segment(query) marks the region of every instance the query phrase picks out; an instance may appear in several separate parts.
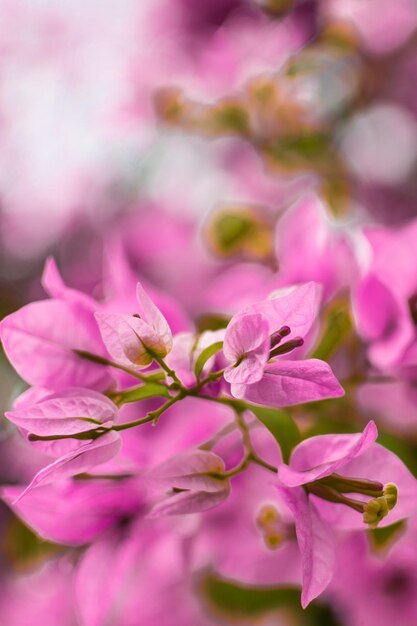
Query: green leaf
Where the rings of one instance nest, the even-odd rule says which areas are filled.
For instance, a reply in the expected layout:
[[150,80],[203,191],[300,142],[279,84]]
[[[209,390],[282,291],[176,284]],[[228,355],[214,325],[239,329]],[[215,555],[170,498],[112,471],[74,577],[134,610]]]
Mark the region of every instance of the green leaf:
[[[244,623],[251,624],[258,623],[259,617],[266,613],[277,612],[277,620],[270,623],[298,624],[304,626],[340,626],[340,623],[329,606],[323,604],[321,599],[313,602],[305,609],[301,608],[301,592],[299,588],[291,586],[269,587],[259,587],[243,585],[220,578],[209,572],[201,581],[199,590],[215,615],[219,613],[233,623],[241,622],[243,616]],[[281,623],[280,614],[283,619]]]
[[223,345],[223,341],[219,341],[204,349],[199,355],[196,361],[194,369],[197,380],[199,378],[206,362],[215,354],[222,349]]
[[289,587],[285,588],[260,588],[240,585],[209,575],[203,582],[202,590],[205,596],[221,611],[230,615],[239,616],[253,616],[284,606],[292,606],[296,607],[300,606],[300,593],[299,589]]
[[58,553],[61,549],[58,544],[54,544],[44,540],[36,534],[17,518],[13,517],[4,530],[1,544],[1,548],[8,560],[16,569],[33,566],[40,563]]
[[117,399],[120,399],[124,403],[128,403],[150,398],[155,397],[161,396],[169,398],[171,397],[168,389],[164,386],[157,383],[152,382],[121,392],[117,395]]
[[247,408],[255,414],[256,416],[272,434],[280,446],[284,462],[288,462],[292,450],[300,441],[300,436],[298,428],[294,420],[288,413],[283,410],[263,407],[248,404]]

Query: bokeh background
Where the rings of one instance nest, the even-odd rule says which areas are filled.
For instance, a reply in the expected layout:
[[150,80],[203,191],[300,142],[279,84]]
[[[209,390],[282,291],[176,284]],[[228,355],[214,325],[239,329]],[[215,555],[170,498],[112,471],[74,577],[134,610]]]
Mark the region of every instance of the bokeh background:
[[[228,314],[251,293],[263,297],[273,286],[306,279],[303,261],[287,269],[285,245],[277,242],[276,229],[285,234],[286,221],[294,223],[294,207],[313,194],[336,231],[354,233],[368,223],[400,227],[417,217],[417,0],[118,0],[0,0],[0,266],[1,318],[31,300],[45,297],[40,278],[45,260],[52,254],[68,284],[103,299],[109,284],[117,291],[127,270],[181,304],[178,315],[188,316],[203,329],[208,316]],[[1,574],[7,594],[1,601],[6,615],[15,599],[24,596],[34,612],[44,610],[53,591],[46,592],[41,581],[30,582],[35,571],[57,548],[39,540],[3,506],[1,510]],[[283,599],[272,590],[252,595],[214,584],[211,592],[222,612],[245,624],[339,624],[336,610],[324,601],[303,613],[291,591]],[[2,421],[0,431],[0,471],[2,484],[22,483],[32,477],[36,464],[11,426]],[[3,357],[0,374],[0,402],[2,414],[24,386]],[[0,607],[0,623],[26,625],[32,614],[3,620]],[[319,229],[307,220],[298,230],[319,238]],[[347,260],[338,274],[339,286],[350,269]],[[280,618],[270,614],[279,605]],[[54,624],[65,623],[57,613]],[[296,235],[288,245],[298,247]]]

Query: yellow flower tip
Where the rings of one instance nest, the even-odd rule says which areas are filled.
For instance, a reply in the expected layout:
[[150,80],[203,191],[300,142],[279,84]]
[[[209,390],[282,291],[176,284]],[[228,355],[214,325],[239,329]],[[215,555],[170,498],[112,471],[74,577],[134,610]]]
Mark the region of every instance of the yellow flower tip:
[[372,499],[364,505],[363,520],[368,525],[372,528],[376,528],[378,524],[384,517],[388,515],[390,509],[388,505],[387,498],[384,496],[380,496]]
[[261,508],[256,519],[257,523],[261,528],[265,528],[270,526],[274,524],[280,520],[280,516],[277,508],[272,505],[265,505],[261,507]]
[[280,514],[276,507],[272,505],[265,505],[261,507],[256,518],[256,522],[261,532],[262,537],[267,549],[274,550],[280,547],[286,538],[285,529],[282,523]]
[[384,486],[384,496],[387,502],[388,509],[391,510],[396,506],[398,498],[398,490],[397,486],[393,483],[389,483]]
[[264,538],[265,543],[267,547],[271,550],[274,550],[279,548],[283,542],[284,541],[284,537],[282,533],[275,532],[271,532],[269,533],[265,533]]

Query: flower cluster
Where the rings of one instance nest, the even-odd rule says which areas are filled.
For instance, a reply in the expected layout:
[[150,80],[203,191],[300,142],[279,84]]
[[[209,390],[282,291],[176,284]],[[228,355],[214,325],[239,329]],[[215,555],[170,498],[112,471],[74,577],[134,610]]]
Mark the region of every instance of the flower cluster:
[[[417,160],[417,100],[409,85],[415,83],[417,10],[413,0],[199,0],[123,0],[117,13],[106,3],[79,3],[80,21],[69,7],[27,9],[9,2],[0,26],[2,90],[22,60],[10,41],[16,20],[30,27],[29,50],[61,110],[56,133],[47,97],[34,95],[35,126],[45,119],[44,134],[56,149],[32,155],[35,133],[17,89],[14,116],[22,110],[30,145],[28,160],[45,164],[45,181],[36,179],[38,167],[26,167],[24,134],[1,96],[0,115],[7,122],[4,143],[14,157],[0,162],[0,232],[7,254],[18,255],[16,289],[0,274],[6,297],[0,327],[1,398],[7,405],[0,432],[0,526],[6,528],[0,554],[15,567],[1,573],[0,622],[6,626],[229,626],[417,625],[415,542],[417,525],[417,225],[415,171]],[[90,97],[71,119],[72,88],[93,81],[114,84],[114,93]],[[21,220],[16,206],[60,206],[62,220]],[[69,163],[54,156],[68,151],[72,125],[83,139]],[[105,174],[121,147],[133,160]],[[38,269],[49,251],[41,281],[46,296],[39,296]],[[23,260],[38,255],[34,270]],[[56,235],[61,232],[60,247],[52,250]],[[61,36],[50,41],[56,23]],[[63,222],[72,210],[71,228]]]
[[[136,590],[144,575],[149,586],[149,564],[144,572],[137,563],[145,551],[152,563],[166,542],[188,543],[186,567],[196,574],[210,566],[218,575],[243,583],[301,584],[303,608],[326,589],[333,578],[340,536],[401,521],[416,511],[417,483],[404,464],[393,453],[376,443],[378,431],[371,420],[360,434],[326,434],[301,438],[292,412],[283,408],[344,396],[344,391],[327,362],[309,357],[314,345],[323,289],[314,281],[278,290],[238,311],[218,330],[172,332],[167,320],[174,313],[165,305],[164,314],[139,282],[131,309],[118,311],[118,300],[97,302],[64,284],[52,259],[47,262],[43,282],[51,297],[25,306],[1,322],[1,338],[6,354],[22,378],[32,386],[17,398],[6,416],[45,461],[26,487],[5,487],[3,497],[21,518],[47,540],[70,546],[90,545],[75,567],[76,595],[85,624],[100,624],[116,607],[132,576]],[[177,561],[164,565],[163,577],[157,581],[158,595],[173,584],[181,565]],[[125,610],[136,613],[144,595],[133,593]],[[97,603],[90,586],[110,589],[104,602]],[[191,514],[199,518],[198,525],[187,523]],[[111,561],[111,572],[102,566]]]

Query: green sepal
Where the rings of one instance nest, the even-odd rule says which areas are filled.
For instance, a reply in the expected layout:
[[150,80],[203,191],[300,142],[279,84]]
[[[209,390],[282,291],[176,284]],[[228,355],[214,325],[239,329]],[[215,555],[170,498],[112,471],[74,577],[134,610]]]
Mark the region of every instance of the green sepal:
[[122,391],[115,396],[118,404],[122,403],[122,404],[134,402],[154,397],[164,397],[171,398],[168,388],[157,383],[152,382],[124,391]]

